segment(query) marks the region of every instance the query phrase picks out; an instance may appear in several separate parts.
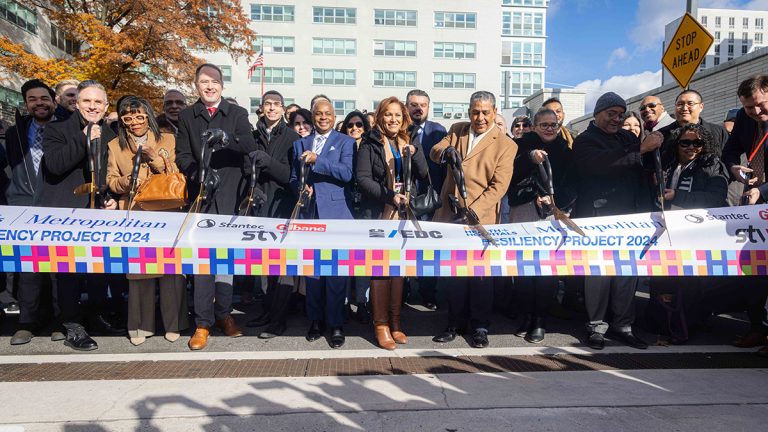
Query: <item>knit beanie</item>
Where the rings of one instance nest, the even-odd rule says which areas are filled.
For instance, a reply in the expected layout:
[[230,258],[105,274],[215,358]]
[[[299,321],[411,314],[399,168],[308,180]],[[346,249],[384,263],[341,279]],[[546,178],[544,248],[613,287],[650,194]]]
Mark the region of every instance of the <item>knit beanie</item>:
[[599,97],[595,105],[593,115],[597,115],[599,113],[612,107],[621,107],[626,111],[627,106],[625,100],[617,94],[612,92],[607,92]]

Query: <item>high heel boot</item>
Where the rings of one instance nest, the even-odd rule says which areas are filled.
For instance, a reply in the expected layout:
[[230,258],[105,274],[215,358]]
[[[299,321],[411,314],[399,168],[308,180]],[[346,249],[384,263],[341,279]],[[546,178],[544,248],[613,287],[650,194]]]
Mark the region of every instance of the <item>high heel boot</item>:
[[407,344],[408,339],[402,330],[400,323],[404,285],[404,279],[398,277],[391,279],[389,311],[389,320],[392,337],[397,344]]
[[390,292],[389,285],[389,281],[385,280],[371,280],[370,287],[370,293],[372,312],[372,318],[374,326],[376,339],[379,346],[384,349],[393,350],[397,347],[392,335],[388,323],[388,313]]

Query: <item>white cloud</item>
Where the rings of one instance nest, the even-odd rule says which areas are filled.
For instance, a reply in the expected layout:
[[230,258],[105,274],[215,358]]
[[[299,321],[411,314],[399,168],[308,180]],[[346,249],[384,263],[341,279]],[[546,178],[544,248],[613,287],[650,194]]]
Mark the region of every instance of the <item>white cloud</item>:
[[547,17],[551,17],[555,15],[561,8],[563,4],[562,0],[550,0],[547,11]]
[[606,64],[606,67],[609,68],[613,67],[617,61],[621,60],[625,60],[629,58],[629,55],[627,51],[624,47],[620,47],[615,49],[612,51]]
[[626,99],[660,86],[662,73],[659,69],[657,72],[647,71],[632,75],[620,75],[614,76],[603,81],[598,79],[585,81],[576,85],[574,89],[579,89],[586,92],[585,105],[585,113],[592,113],[596,100],[603,94],[610,91],[616,93]]

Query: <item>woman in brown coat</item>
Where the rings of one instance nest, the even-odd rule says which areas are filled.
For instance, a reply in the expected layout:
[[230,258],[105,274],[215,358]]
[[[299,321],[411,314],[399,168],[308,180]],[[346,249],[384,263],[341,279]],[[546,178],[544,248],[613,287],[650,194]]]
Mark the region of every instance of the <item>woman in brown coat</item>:
[[[175,163],[175,135],[160,132],[152,109],[145,99],[130,96],[122,99],[118,107],[119,122],[118,127],[118,137],[108,143],[107,185],[112,192],[119,195],[119,209],[127,210],[131,186],[134,161],[139,144],[141,146],[141,163],[139,168],[137,185],[148,179],[150,175],[164,172]],[[155,291],[159,286],[161,312],[166,339],[173,342],[179,338],[181,330],[186,329],[188,325],[185,284],[185,278],[181,275],[127,275],[129,282],[128,311],[127,327],[131,343],[138,346],[155,333]],[[134,202],[132,211],[137,210]]]

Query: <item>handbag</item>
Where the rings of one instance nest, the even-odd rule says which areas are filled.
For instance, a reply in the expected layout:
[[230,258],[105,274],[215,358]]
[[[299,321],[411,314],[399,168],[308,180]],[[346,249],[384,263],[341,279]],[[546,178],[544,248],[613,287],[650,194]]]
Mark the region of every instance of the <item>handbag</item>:
[[134,199],[135,204],[144,211],[157,211],[177,209],[183,208],[187,203],[187,195],[186,180],[185,176],[176,169],[174,171],[175,164],[170,163],[166,156],[162,156],[166,169],[164,173],[152,174],[139,186],[137,193]]
[[416,218],[420,217],[424,215],[430,214],[443,206],[438,192],[433,187],[431,180],[431,176],[428,173],[429,184],[424,194],[410,196],[410,208]]

